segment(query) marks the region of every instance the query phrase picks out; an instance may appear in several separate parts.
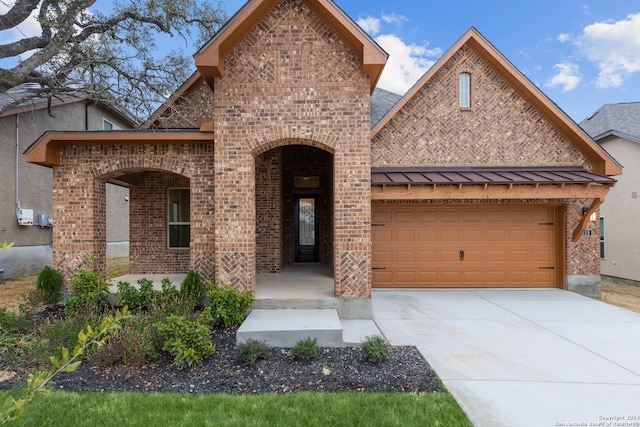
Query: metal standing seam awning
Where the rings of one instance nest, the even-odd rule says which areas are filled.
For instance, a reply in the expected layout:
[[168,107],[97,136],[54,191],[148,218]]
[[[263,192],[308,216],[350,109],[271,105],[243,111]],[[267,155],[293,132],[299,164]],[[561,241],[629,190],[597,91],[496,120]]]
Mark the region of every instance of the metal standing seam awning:
[[586,229],[590,215],[598,209],[609,189],[616,183],[615,179],[590,172],[578,166],[565,167],[416,167],[394,168],[387,167],[371,168],[372,200],[417,200],[434,199],[438,200],[491,199],[590,199],[594,200],[583,212],[583,217],[573,232],[573,242],[578,241],[582,233]]
[[371,186],[444,185],[536,185],[551,184],[596,184],[613,185],[617,180],[589,172],[580,167],[435,167],[419,168],[415,167],[403,168],[395,168],[382,167],[372,168],[371,177]]

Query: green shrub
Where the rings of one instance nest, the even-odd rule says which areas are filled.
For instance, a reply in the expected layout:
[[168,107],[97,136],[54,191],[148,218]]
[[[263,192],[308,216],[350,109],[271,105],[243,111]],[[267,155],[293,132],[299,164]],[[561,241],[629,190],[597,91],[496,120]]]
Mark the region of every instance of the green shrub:
[[194,270],[190,270],[181,285],[180,292],[181,297],[188,300],[193,302],[194,307],[201,303],[204,294],[204,290],[203,285],[201,281],[200,275]]
[[70,281],[71,294],[70,298],[65,301],[65,310],[69,315],[84,316],[90,316],[102,313],[106,305],[108,296],[108,283],[101,279],[100,273],[96,269],[95,264],[96,258],[92,257],[90,261],[91,270],[78,269],[75,275]]
[[154,302],[156,294],[153,289],[153,281],[143,278],[137,281],[139,289],[127,282],[120,281],[117,285],[118,289],[118,306],[122,307],[126,306],[133,312],[140,310],[144,310],[148,309],[150,304]]
[[29,318],[29,316],[24,314],[22,311],[17,314],[4,308],[0,308],[0,329],[9,334],[18,334],[27,332],[33,329],[35,325]]
[[238,361],[251,365],[255,364],[259,360],[267,357],[271,349],[264,341],[258,340],[250,339],[245,342],[238,345],[235,354]]
[[390,349],[388,344],[385,339],[380,336],[367,336],[361,345],[363,351],[366,359],[370,362],[375,363],[385,361],[390,354]]
[[191,366],[200,364],[204,358],[216,350],[211,341],[210,329],[207,325],[199,320],[195,321],[189,321],[183,316],[170,315],[165,322],[159,322],[154,325],[160,335],[164,340],[163,350],[174,356],[174,363],[181,369],[187,366]]
[[157,359],[162,346],[162,339],[154,325],[156,318],[146,314],[140,314],[122,322],[121,328],[113,333],[107,343],[102,347],[96,350],[92,356],[92,361],[98,366],[103,368],[121,364],[129,366],[141,366],[150,361]]
[[206,286],[209,297],[209,305],[212,310],[213,322],[213,326],[220,327],[228,327],[241,324],[247,316],[249,310],[254,300],[253,292],[246,290],[241,292],[230,286],[220,286],[218,282],[207,281]]
[[319,351],[319,348],[317,342],[317,338],[312,338],[308,337],[298,341],[295,346],[291,348],[290,353],[295,359],[307,361],[317,356]]
[[44,294],[44,299],[46,303],[55,304],[61,299],[61,292],[64,282],[60,273],[54,269],[48,266],[45,266],[38,276],[37,281],[37,290]]

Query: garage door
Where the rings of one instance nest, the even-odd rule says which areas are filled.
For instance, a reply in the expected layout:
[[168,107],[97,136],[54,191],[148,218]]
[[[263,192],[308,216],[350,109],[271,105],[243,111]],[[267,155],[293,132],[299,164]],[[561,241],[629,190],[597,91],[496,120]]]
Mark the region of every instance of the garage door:
[[490,206],[374,205],[372,215],[372,233],[373,243],[372,260],[373,287],[556,287],[558,262],[556,239],[558,227],[555,208],[547,206]]

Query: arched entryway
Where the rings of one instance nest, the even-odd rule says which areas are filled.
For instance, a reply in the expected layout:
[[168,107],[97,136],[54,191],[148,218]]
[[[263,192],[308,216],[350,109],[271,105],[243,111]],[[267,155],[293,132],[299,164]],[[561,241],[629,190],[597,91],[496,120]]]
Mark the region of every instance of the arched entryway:
[[331,268],[333,264],[334,220],[334,169],[332,153],[299,140],[291,140],[258,155],[255,162],[256,232],[256,273],[279,273],[284,267],[294,265],[322,265]]

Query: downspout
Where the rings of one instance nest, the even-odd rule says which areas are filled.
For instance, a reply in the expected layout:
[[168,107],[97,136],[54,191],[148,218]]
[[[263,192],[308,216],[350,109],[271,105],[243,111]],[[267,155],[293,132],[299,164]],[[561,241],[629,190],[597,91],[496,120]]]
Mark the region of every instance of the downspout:
[[16,216],[20,208],[19,187],[19,114],[15,114],[15,119],[16,130],[15,137],[15,192]]

